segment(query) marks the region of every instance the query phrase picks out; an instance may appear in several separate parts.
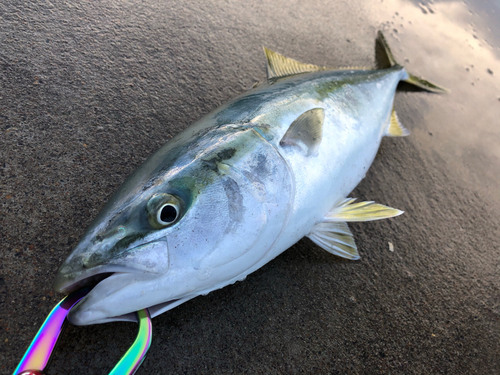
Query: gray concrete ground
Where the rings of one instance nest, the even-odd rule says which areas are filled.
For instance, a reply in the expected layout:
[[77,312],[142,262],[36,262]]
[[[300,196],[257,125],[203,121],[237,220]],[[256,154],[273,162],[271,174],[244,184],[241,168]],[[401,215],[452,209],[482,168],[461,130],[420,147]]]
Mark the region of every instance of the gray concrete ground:
[[[266,76],[262,45],[299,60],[329,66],[373,66],[375,31],[384,30],[395,54],[410,70],[451,89],[448,95],[403,91],[397,94],[395,106],[402,121],[413,133],[405,139],[384,139],[375,164],[352,195],[406,210],[404,215],[391,220],[351,225],[363,259],[354,263],[333,257],[305,239],[242,282],[195,299],[153,320],[153,344],[139,374],[299,373],[500,374],[500,249],[499,245],[500,211],[500,8],[497,2],[334,1],[116,1],[0,1],[0,256],[0,373],[11,373],[49,311],[62,296],[51,291],[56,270],[113,191],[157,148],[192,122]],[[116,323],[67,329],[48,373],[106,374],[131,344],[137,329],[133,323]]]

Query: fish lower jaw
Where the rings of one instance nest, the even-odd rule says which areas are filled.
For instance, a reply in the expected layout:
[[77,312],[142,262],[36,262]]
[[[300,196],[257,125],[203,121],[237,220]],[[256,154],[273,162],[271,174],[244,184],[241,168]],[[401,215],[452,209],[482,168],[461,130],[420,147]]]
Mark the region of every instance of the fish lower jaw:
[[75,325],[86,325],[99,324],[117,321],[127,321],[136,322],[137,320],[135,312],[140,309],[147,308],[152,318],[172,309],[189,300],[198,296],[207,294],[224,286],[244,279],[247,273],[239,275],[233,279],[214,285],[202,290],[185,290],[185,293],[178,294],[172,298],[164,302],[149,304],[145,301],[144,305],[138,304],[127,306],[127,299],[137,302],[137,298],[131,299],[125,298],[122,292],[129,283],[125,283],[122,278],[132,276],[129,274],[117,272],[111,274],[94,287],[94,289],[71,310],[68,316],[68,320]]
[[[102,274],[96,273],[66,287],[68,288],[86,286],[94,280],[98,280],[99,275],[103,275],[90,293],[71,310],[67,318],[73,325],[84,325],[99,324],[117,321],[126,321],[137,322],[135,311],[146,307],[153,318],[195,297],[208,294],[223,287],[245,279],[247,275],[255,270],[256,266],[246,270],[235,277],[212,284],[208,284],[201,288],[185,288],[182,293],[179,289],[176,293],[169,293],[171,298],[163,302],[144,301],[138,303],[138,298],[131,299],[126,297],[125,289],[128,285],[132,285],[129,278],[134,278],[134,284],[138,285],[138,279],[147,280],[155,279],[153,274],[129,271],[124,273],[119,271],[104,273],[111,270],[109,267],[101,270]],[[128,305],[127,300],[135,302]],[[133,295],[135,293],[129,290]]]
[[[71,324],[78,326],[96,324],[101,324],[120,321],[137,322],[136,312],[128,313],[116,316],[108,316],[104,313],[100,316],[94,311],[85,311],[81,313],[69,313],[68,318]],[[155,316],[159,315],[158,311],[165,312],[197,296],[190,296],[190,297],[181,299],[168,301],[157,305],[147,307],[151,316]]]

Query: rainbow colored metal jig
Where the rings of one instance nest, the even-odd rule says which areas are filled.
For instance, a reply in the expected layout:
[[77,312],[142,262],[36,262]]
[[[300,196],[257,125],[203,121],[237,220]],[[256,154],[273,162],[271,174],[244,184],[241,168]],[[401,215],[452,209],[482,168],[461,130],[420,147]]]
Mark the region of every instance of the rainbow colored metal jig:
[[[65,324],[68,313],[91,289],[81,289],[67,296],[58,304],[52,310],[42,325],[13,374],[14,375],[43,375],[43,371],[46,367],[52,353]],[[139,325],[139,332],[133,344],[112,370],[109,375],[131,375],[135,373],[142,363],[150,346],[152,337],[152,328],[150,315],[146,308],[137,312],[137,316]]]

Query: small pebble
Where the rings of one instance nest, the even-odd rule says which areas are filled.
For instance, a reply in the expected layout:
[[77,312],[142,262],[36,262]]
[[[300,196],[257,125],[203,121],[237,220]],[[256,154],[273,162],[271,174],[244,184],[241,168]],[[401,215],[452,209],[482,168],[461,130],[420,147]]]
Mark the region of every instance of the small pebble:
[[390,242],[388,242],[389,247],[389,251],[394,252],[394,245]]

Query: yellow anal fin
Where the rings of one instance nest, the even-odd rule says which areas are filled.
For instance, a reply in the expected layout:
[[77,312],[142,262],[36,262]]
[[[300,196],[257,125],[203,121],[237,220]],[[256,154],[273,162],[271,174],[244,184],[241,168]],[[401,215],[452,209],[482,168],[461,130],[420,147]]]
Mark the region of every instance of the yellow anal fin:
[[401,137],[410,135],[410,131],[408,130],[401,124],[395,111],[393,110],[391,114],[388,126],[385,133],[386,136],[397,137]]
[[347,259],[356,260],[360,258],[352,234],[346,222],[321,222],[315,225],[307,237],[319,246],[330,253]]
[[335,206],[325,217],[323,221],[326,222],[356,222],[369,221],[389,218],[401,215],[403,211],[386,206],[378,204],[372,201],[365,202],[353,203],[356,199],[347,198]]

